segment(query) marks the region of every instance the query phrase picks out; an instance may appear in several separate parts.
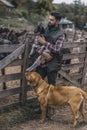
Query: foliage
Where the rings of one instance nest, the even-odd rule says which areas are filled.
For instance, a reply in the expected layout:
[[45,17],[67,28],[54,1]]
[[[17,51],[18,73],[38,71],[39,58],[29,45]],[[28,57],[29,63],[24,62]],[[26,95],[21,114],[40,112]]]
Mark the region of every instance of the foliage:
[[18,28],[26,28],[26,25],[28,28],[29,24],[31,25],[26,19],[22,18],[12,18],[12,19],[9,17],[5,17],[7,18],[0,18],[0,25],[5,26],[3,27],[8,27],[15,28],[13,27]]
[[13,12],[12,14],[15,16],[22,17],[26,18],[27,20],[28,16],[28,10],[27,9],[22,7],[23,8],[19,7],[21,8],[16,8]]
[[[70,20],[74,22],[76,27],[80,29],[83,29],[83,27],[87,21],[87,6],[85,6],[82,2],[81,4],[81,0],[77,0],[73,2],[75,3],[69,5],[64,3],[56,5],[51,3],[54,1],[52,0],[37,0],[37,2],[33,2],[32,0],[28,0],[24,5],[18,5],[18,7],[13,9],[12,12],[12,14],[10,15],[13,19],[13,17],[22,18],[22,17],[28,20],[30,24],[31,23],[35,25],[40,21],[46,20],[45,19],[49,13],[50,11],[55,10],[59,11],[62,14],[63,18],[66,17]],[[7,13],[6,9],[4,10],[0,10],[0,16],[2,17],[6,15],[7,15]],[[10,1],[12,0],[8,0]]]
[[52,4],[53,0],[43,0],[45,1],[41,0],[38,0],[37,4],[38,12],[40,12],[44,15],[49,14],[49,13],[51,10],[55,10],[56,8],[56,6]]
[[87,16],[86,18],[87,14],[87,6],[85,6],[85,5],[81,3],[73,4],[68,5],[64,3],[63,3],[59,5],[58,6],[58,11],[63,15],[61,16],[66,17],[70,20],[74,22],[76,27],[80,29],[82,29],[85,24],[87,21]]

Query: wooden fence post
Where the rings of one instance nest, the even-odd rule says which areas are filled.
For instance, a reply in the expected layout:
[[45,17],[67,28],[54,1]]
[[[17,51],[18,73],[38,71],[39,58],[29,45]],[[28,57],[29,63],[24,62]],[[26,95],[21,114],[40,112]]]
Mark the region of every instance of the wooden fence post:
[[81,85],[84,86],[85,78],[86,78],[87,68],[87,51],[86,54],[84,55],[86,55],[84,59],[84,63],[83,72],[82,76],[83,74],[82,78]]
[[[5,75],[5,69],[4,67],[1,71],[2,75]],[[6,87],[6,84],[7,83],[3,82],[3,88],[4,90],[8,87]]]
[[23,66],[21,72],[22,70],[22,75],[21,88],[20,99],[19,99],[23,106],[26,102],[27,96],[27,82],[25,77],[25,73],[26,69],[28,66],[29,52],[29,44],[26,40],[25,46],[23,58]]

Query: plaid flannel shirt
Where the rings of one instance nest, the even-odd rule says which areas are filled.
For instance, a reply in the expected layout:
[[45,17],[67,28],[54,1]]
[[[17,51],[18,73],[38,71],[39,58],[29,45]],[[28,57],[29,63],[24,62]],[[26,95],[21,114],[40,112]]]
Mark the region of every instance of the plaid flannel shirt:
[[34,42],[36,50],[39,54],[43,54],[42,53],[44,50],[44,48],[48,50],[50,50],[48,51],[56,54],[60,51],[60,50],[63,44],[65,39],[65,35],[63,34],[59,36],[57,42],[56,40],[55,45],[50,43],[51,42],[46,42],[43,46],[45,47],[40,47],[42,46],[38,44],[38,39],[37,41],[38,37],[36,37]]

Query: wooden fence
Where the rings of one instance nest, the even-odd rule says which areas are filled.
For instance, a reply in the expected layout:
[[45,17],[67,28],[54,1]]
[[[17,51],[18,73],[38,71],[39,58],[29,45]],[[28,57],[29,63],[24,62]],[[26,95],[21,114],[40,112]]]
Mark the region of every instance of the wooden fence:
[[[20,103],[24,104],[28,98],[27,93],[30,91],[25,78],[25,73],[27,66],[28,68],[29,58],[29,52],[30,46],[29,39],[27,39],[24,44],[6,45],[0,45],[0,53],[6,52],[4,53],[9,53],[9,55],[0,61],[0,68],[1,72],[2,72],[3,69],[4,71],[5,72],[0,74],[0,83],[2,83],[2,85],[6,85],[6,83],[10,81],[11,82],[15,80],[19,80],[20,81],[19,86],[12,85],[10,88],[7,85],[5,89],[3,89],[3,86],[1,86],[0,91],[0,98],[1,100],[8,97],[10,98],[10,97],[18,94],[18,100],[14,102],[7,103],[3,104],[5,105],[1,104],[0,105],[1,108],[5,107],[9,105],[12,105]],[[57,78],[57,84],[59,84],[61,80],[64,84],[66,80],[67,81],[71,84],[73,84],[79,87],[82,87],[86,85],[87,83],[87,52],[86,48],[87,46],[87,42],[70,42],[72,43],[65,42],[63,48],[68,48],[73,51],[70,52],[72,53],[64,54],[63,56],[63,60],[67,60],[69,59],[71,60],[70,64],[63,64],[60,71],[58,73],[60,76],[60,78]],[[9,68],[9,70],[11,66],[13,68],[15,73],[6,74],[6,69]],[[19,66],[20,68],[20,72],[15,72],[15,67],[16,67]]]
[[71,60],[70,64],[67,64],[66,66],[66,64],[62,66],[60,71],[59,72],[60,75],[66,79],[71,83],[79,87],[82,87],[86,85],[87,83],[87,79],[86,81],[87,75],[86,77],[87,73],[87,52],[86,48],[87,46],[87,42],[86,42],[80,41],[82,42],[76,42],[66,43],[64,44],[64,48],[68,48],[72,51],[70,53],[66,54],[63,55],[63,60],[69,60],[69,59]]

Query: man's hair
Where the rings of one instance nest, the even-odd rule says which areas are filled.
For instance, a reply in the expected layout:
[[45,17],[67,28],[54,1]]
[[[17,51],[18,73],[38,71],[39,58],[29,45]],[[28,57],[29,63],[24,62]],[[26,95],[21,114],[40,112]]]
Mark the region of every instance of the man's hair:
[[53,11],[49,14],[55,17],[56,19],[60,21],[61,20],[61,16],[59,12]]

